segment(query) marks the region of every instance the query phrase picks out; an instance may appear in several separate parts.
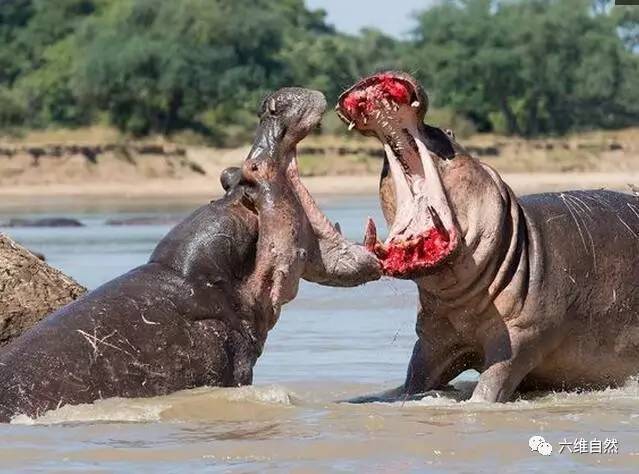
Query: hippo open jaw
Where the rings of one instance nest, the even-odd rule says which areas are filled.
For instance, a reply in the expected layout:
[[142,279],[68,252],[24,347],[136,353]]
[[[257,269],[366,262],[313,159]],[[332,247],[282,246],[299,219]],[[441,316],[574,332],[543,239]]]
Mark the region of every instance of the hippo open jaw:
[[421,88],[408,78],[396,73],[382,73],[364,79],[341,95],[336,108],[338,115],[349,125],[349,129],[355,128],[364,134],[377,136],[383,144],[389,163],[395,191],[396,210],[394,219],[385,243],[378,242],[375,223],[369,218],[364,241],[367,248],[375,253],[382,263],[384,274],[401,278],[413,278],[430,273],[454,253],[458,245],[458,233],[438,170],[439,158],[428,150],[421,129],[427,105],[427,99]]

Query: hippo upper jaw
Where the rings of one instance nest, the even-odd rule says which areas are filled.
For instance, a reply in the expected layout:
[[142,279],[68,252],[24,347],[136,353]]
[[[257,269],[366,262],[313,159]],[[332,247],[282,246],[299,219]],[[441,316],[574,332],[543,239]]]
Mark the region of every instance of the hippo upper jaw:
[[260,119],[252,149],[244,163],[242,171],[244,180],[251,183],[264,182],[285,179],[286,171],[295,152],[297,144],[319,126],[327,105],[325,97],[321,92],[308,89],[290,87],[281,89],[267,96],[262,103],[259,112]]
[[388,237],[384,243],[378,241],[374,222],[370,220],[366,228],[365,244],[380,258],[385,274],[400,278],[414,278],[431,273],[454,254],[459,245],[459,231],[441,179],[441,168],[446,165],[446,160],[429,148],[422,121],[428,105],[426,95],[418,84],[409,76],[399,73],[382,73],[364,79],[340,96],[337,107],[338,115],[349,124],[349,128],[356,128],[364,134],[376,136],[383,144],[393,181],[395,209]]

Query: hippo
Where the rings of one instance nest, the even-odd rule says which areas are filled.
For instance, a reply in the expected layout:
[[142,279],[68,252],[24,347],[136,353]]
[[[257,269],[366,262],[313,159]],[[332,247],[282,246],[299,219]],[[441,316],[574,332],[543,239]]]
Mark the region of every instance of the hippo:
[[54,228],[61,227],[82,227],[85,225],[80,221],[74,218],[60,217],[48,217],[50,218],[27,219],[17,218],[13,218],[2,224],[0,226],[11,228],[26,228],[37,227],[35,228],[50,227]]
[[573,191],[529,195],[518,198],[495,170],[471,156],[449,133],[424,123],[429,99],[417,80],[402,72],[383,72],[362,79],[340,96],[336,111],[344,121],[364,134],[377,137],[382,142],[386,157],[380,184],[380,201],[390,232],[383,243],[378,240],[375,224],[369,219],[364,237],[365,245],[379,257],[385,275],[417,283],[420,307],[415,328],[418,336],[403,386],[385,393],[384,397],[406,397],[443,387],[464,370],[474,369],[481,373],[470,401],[483,402],[505,402],[512,399],[516,391],[594,389],[619,385],[639,370],[639,199],[634,195],[603,190]]
[[105,225],[110,226],[141,226],[164,225],[174,225],[180,222],[180,219],[176,216],[140,216],[136,217],[122,218],[109,219],[105,221]]
[[[335,229],[327,234],[326,217],[316,214],[309,220],[290,180],[296,169],[291,163],[295,156],[295,147],[320,121],[327,103],[320,92],[289,87],[269,95],[260,110],[261,118],[252,150],[242,168],[231,168],[222,173],[221,179],[226,195],[196,210],[160,241],[147,263],[111,281],[53,313],[4,348],[0,354],[0,421],[7,422],[20,413],[34,418],[51,409],[111,397],[149,397],[202,386],[236,386],[252,383],[253,367],[261,353],[269,330],[277,323],[281,307],[295,297],[300,277],[348,287],[381,276],[381,267],[376,257],[363,247],[346,241]],[[321,213],[318,208],[305,203],[310,212]],[[324,224],[317,231],[311,221]],[[341,253],[331,254],[336,247]]]

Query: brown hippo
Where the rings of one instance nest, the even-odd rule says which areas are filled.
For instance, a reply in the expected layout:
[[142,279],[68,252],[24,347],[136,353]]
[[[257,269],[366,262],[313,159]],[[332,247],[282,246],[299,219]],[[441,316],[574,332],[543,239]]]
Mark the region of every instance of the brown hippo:
[[[252,383],[252,369],[262,350],[267,334],[277,321],[281,306],[295,297],[301,276],[338,285],[354,285],[382,275],[376,256],[342,238],[336,231],[317,236],[312,223],[323,217],[315,206],[310,222],[289,180],[296,144],[319,123],[327,103],[320,92],[290,88],[278,91],[265,100],[254,146],[242,172],[239,168],[226,170],[220,179],[227,192],[223,198],[200,208],[175,227],[156,247],[149,262],[107,283],[50,315],[0,352],[0,421],[6,422],[19,413],[34,416],[63,405],[85,403],[108,397],[149,397],[200,386],[233,386]],[[325,250],[339,248],[339,254]]]
[[405,396],[441,387],[466,369],[475,369],[481,373],[471,400],[493,402],[510,400],[515,390],[592,388],[618,385],[639,371],[639,200],[636,196],[602,190],[539,194],[517,198],[494,170],[470,156],[448,133],[422,123],[429,103],[423,88],[408,74],[391,72],[368,76],[346,91],[339,99],[337,110],[342,119],[366,135],[376,136],[384,145],[386,160],[380,185],[381,203],[390,231],[385,243],[378,242],[374,225],[370,220],[364,242],[379,257],[386,275],[416,281],[419,294],[418,335],[404,386],[385,395]]

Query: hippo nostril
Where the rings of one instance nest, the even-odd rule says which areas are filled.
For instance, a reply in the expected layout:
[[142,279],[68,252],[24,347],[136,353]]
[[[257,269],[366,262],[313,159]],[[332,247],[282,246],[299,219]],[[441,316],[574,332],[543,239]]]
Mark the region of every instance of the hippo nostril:
[[258,171],[258,166],[257,164],[253,164],[251,167],[251,171],[255,171],[254,172]]

